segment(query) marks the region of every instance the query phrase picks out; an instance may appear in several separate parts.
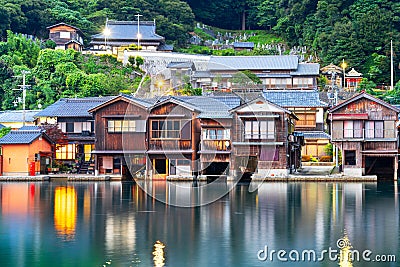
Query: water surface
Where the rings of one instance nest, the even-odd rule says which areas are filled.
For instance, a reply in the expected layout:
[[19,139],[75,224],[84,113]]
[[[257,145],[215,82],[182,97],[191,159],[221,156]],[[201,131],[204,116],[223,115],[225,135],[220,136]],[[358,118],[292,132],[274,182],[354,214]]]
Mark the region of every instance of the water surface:
[[[399,195],[397,183],[263,183],[257,192],[250,193],[247,185],[238,185],[226,196],[208,205],[194,208],[182,208],[170,206],[149,196],[137,184],[116,182],[88,182],[80,183],[43,182],[39,183],[0,183],[0,266],[175,266],[339,266],[339,262],[329,260],[328,256],[321,262],[281,262],[277,258],[260,260],[260,249],[294,251],[312,250],[318,252],[331,248],[338,249],[337,242],[346,232],[353,248],[359,251],[372,250],[373,255],[394,254],[398,262],[353,262],[351,266],[400,266],[399,239]],[[175,186],[173,191],[163,182],[154,182],[151,189],[164,192],[165,200],[191,197],[186,190],[183,196]]]

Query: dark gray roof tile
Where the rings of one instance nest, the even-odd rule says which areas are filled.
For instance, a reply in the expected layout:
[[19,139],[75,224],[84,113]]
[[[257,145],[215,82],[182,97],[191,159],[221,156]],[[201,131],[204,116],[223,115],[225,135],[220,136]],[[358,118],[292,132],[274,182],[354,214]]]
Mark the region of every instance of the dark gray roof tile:
[[[23,122],[23,110],[15,110],[11,111],[5,111],[1,113],[0,114],[0,123],[5,122]],[[34,116],[41,110],[25,110],[25,121],[28,122],[33,122],[34,120]]]
[[324,132],[320,131],[315,131],[309,132],[303,131],[305,132],[301,132],[304,134],[304,138],[307,139],[330,139],[330,135]]
[[88,113],[88,110],[114,97],[89,97],[87,98],[63,98],[39,112],[34,117],[92,117],[92,115]]
[[209,63],[209,69],[212,70],[276,70],[291,70],[295,71],[298,67],[298,56],[211,56]]
[[299,63],[298,66],[297,70],[291,72],[290,74],[294,76],[319,76],[320,66],[318,63]]
[[327,103],[320,100],[318,91],[314,90],[267,90],[263,92],[265,98],[270,101],[278,105],[286,108],[293,107],[328,107]]
[[[119,40],[126,41],[132,40],[137,42],[137,38],[138,30],[137,21],[116,21],[110,20],[107,22],[107,26],[111,33],[107,37],[108,42],[110,42]],[[160,41],[158,42],[164,41],[164,37],[161,36],[155,33],[156,26],[154,22],[150,21],[140,21],[139,27],[139,31],[141,35],[140,41]],[[99,40],[103,42],[105,38],[104,33],[100,33],[92,36],[92,41]]]
[[3,144],[29,144],[31,143],[42,135],[43,134],[39,131],[22,131],[19,130],[15,131],[11,131],[6,135],[4,137],[0,138],[0,145]]

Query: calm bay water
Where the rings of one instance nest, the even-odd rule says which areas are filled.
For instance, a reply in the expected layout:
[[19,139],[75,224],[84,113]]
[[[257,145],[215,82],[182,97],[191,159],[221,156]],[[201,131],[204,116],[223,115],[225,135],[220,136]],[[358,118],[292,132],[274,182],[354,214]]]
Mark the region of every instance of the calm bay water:
[[[0,183],[0,266],[292,266],[339,266],[339,261],[331,261],[327,254],[322,262],[281,262],[274,253],[274,258],[261,261],[258,257],[265,257],[265,250],[287,250],[286,259],[291,251],[313,250],[319,253],[330,248],[338,249],[337,240],[343,238],[345,231],[353,248],[361,252],[371,250],[369,258],[374,259],[376,255],[394,254],[398,262],[353,262],[353,266],[400,266],[399,237],[399,195],[397,183],[263,183],[256,192],[250,193],[247,185],[239,185],[224,197],[206,206],[193,208],[182,208],[169,206],[149,196],[136,184],[119,182],[79,183],[44,182],[40,183]],[[165,191],[165,199],[179,197],[179,190],[172,190],[163,182],[153,182],[154,190]]]

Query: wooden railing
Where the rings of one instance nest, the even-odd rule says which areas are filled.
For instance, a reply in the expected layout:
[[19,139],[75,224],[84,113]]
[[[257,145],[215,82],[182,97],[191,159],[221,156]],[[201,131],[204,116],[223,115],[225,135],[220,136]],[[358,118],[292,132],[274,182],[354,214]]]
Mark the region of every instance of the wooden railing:
[[161,140],[150,140],[149,145],[149,150],[190,150],[191,148],[191,141],[189,140],[163,140],[159,139]]
[[231,144],[229,140],[202,140],[201,143],[201,150],[208,151],[230,151],[231,149]]

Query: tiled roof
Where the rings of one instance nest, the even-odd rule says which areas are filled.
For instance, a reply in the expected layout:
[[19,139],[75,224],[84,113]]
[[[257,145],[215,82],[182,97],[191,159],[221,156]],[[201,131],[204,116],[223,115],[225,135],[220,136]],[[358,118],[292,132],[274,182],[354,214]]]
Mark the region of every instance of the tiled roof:
[[196,97],[194,97],[185,101],[192,104],[197,107],[200,111],[198,118],[231,118],[232,116],[229,112],[230,109],[229,106],[215,98],[206,97],[200,96]]
[[88,113],[88,110],[106,101],[111,99],[113,97],[90,97],[86,98],[63,98],[39,112],[34,117],[91,117],[91,114]]
[[55,27],[62,26],[66,26],[74,29],[79,32],[79,33],[83,35],[82,31],[78,28],[74,26],[61,22],[62,23],[58,23],[47,27],[46,29],[51,29]]
[[18,130],[21,131],[40,131],[41,129],[40,127],[35,125],[33,126],[25,126],[27,125],[24,126],[19,128]]
[[384,101],[369,94],[365,92],[360,92],[352,97],[338,104],[330,109],[329,112],[333,112],[352,102],[356,101],[362,98],[365,98],[375,102],[388,108],[393,110],[398,113],[400,113],[400,109]]
[[318,91],[314,90],[267,90],[262,93],[266,99],[280,106],[288,108],[289,107],[327,107],[328,104],[320,100]]
[[321,66],[317,63],[299,63],[298,66],[297,70],[291,72],[291,75],[296,76],[304,76],[308,75],[317,76],[319,75],[320,67]]
[[240,106],[241,102],[241,101],[240,97],[232,95],[230,96],[227,95],[223,96],[213,96],[212,98],[217,100],[225,104],[230,109],[236,108],[236,107]]
[[162,44],[158,46],[157,51],[173,51],[174,47],[174,45]]
[[6,135],[4,137],[0,138],[0,145],[3,144],[29,144],[31,143],[42,135],[43,134],[39,131],[22,131],[19,130],[15,131],[11,131]]
[[[111,43],[113,40],[132,41],[137,40],[138,28],[137,21],[117,21],[109,20],[107,23],[107,28],[111,31],[107,38]],[[154,22],[148,21],[140,21],[139,27],[139,31],[141,35],[140,41],[163,41],[165,38],[155,33],[155,29],[156,27]],[[104,43],[105,38],[104,33],[100,33],[92,36],[92,41],[99,40]]]
[[170,62],[167,66],[167,68],[192,68],[194,64],[193,62]]
[[147,108],[151,107],[153,104],[155,102],[150,99],[139,98],[132,96],[134,95],[122,94],[124,97],[128,98],[133,101]]
[[[23,122],[23,111],[21,110],[14,110],[12,111],[5,111],[1,113],[0,114],[0,123],[5,122]],[[38,110],[25,110],[25,121],[28,122],[33,122],[34,120],[34,116],[39,112],[41,112]]]
[[195,71],[193,77],[196,78],[210,78],[211,76],[211,75],[210,71]]
[[209,63],[209,69],[212,70],[296,70],[298,67],[298,56],[211,56]]
[[304,138],[307,139],[330,139],[330,135],[324,132],[320,131],[312,131],[308,132],[306,131],[301,133],[305,134],[304,135]]

